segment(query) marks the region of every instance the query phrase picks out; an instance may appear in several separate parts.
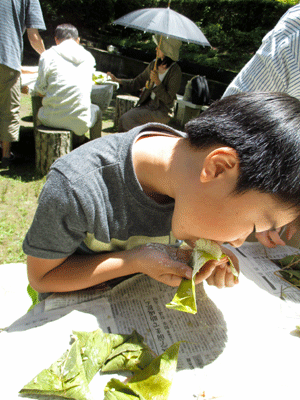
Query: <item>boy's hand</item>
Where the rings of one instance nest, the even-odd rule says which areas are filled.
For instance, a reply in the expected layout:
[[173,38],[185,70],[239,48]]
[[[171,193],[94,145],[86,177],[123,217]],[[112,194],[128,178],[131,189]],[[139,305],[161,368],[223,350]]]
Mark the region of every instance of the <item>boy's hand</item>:
[[148,244],[140,246],[132,250],[133,262],[136,264],[135,271],[145,274],[158,281],[173,287],[179,286],[181,282],[182,278],[191,279],[192,277],[192,268],[187,265],[187,263],[191,257],[192,249],[186,249],[176,248],[173,246],[156,243],[148,243]]
[[[269,248],[274,248],[278,245],[280,245],[284,246],[285,242],[282,240],[280,236],[284,228],[278,228],[280,229],[266,231],[257,233],[255,235],[256,239],[265,246]],[[299,217],[287,225],[286,226],[286,240],[290,240],[293,236],[300,228],[300,217]]]
[[[180,285],[182,278],[192,279],[192,269],[188,264],[193,250],[189,248],[174,248],[176,247],[155,243],[145,245],[134,249],[135,262],[138,262],[137,272],[143,273],[167,285],[175,287]],[[207,279],[208,284],[217,286],[218,288],[227,287],[231,287],[238,283],[238,279],[235,279],[228,264],[226,259],[218,261],[209,261],[203,266],[196,276],[195,283],[198,284]],[[237,258],[230,250],[222,248],[224,253],[228,254],[233,262],[236,269],[239,271]]]
[[[239,282],[238,278],[235,278],[228,263],[226,258],[219,261],[213,260],[209,261],[204,265],[196,276],[195,284],[197,284],[201,282],[205,279],[209,285],[213,285],[219,288],[229,287],[233,287]],[[223,253],[227,254],[233,262],[235,268],[239,273],[239,263],[237,258],[231,251],[226,248],[222,247]]]

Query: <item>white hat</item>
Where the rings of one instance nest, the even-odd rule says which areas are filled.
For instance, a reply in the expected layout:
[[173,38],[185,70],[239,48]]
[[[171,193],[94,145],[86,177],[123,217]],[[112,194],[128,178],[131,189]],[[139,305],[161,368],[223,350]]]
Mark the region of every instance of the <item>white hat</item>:
[[166,56],[170,58],[174,61],[178,61],[179,57],[179,50],[181,46],[182,42],[174,38],[167,37],[158,35],[159,34],[155,34],[154,36],[153,34],[153,40],[157,46],[158,44],[159,46],[160,38],[161,37],[160,49],[164,54]]

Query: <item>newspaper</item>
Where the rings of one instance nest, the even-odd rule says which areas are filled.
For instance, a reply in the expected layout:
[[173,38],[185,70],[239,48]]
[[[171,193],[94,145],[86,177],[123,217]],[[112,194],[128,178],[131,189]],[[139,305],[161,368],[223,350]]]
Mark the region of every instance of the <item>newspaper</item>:
[[[65,350],[72,330],[93,330],[99,327],[105,332],[120,333],[130,333],[136,328],[155,353],[160,354],[176,341],[181,341],[177,373],[172,386],[170,400],[220,399],[225,400],[269,399],[278,400],[285,398],[292,400],[300,398],[298,386],[300,350],[300,339],[296,327],[300,322],[300,290],[290,285],[274,274],[278,267],[273,261],[288,255],[298,253],[297,249],[287,246],[269,250],[257,243],[246,243],[239,249],[233,250],[239,259],[241,268],[240,283],[233,288],[220,290],[205,283],[197,286],[196,292],[198,312],[194,315],[168,309],[164,306],[173,298],[177,288],[171,288],[144,275],[137,275],[108,290],[89,290],[66,294],[52,295],[10,326],[0,337],[4,370],[1,374],[5,382],[10,382],[13,373],[17,384],[8,386],[9,395],[4,398],[14,400],[18,399],[18,391],[42,369],[50,366]],[[103,399],[100,394],[111,376],[98,374],[91,383],[96,399]],[[13,364],[9,358],[12,345],[19,356],[18,365]],[[30,366],[28,366],[28,345],[30,349]],[[27,343],[26,350],[20,343]],[[42,350],[47,342],[47,349]]]

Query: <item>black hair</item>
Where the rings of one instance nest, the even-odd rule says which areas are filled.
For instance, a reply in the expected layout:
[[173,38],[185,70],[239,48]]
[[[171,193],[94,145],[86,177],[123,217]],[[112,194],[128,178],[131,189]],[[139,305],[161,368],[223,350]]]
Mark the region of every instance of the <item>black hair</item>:
[[72,39],[76,40],[79,36],[79,34],[77,28],[70,24],[66,23],[64,24],[58,25],[55,30],[54,37],[61,41],[68,39]]
[[174,62],[170,57],[166,56],[165,55],[163,59],[159,58],[157,61],[157,66],[162,65],[166,66],[166,68],[169,68],[172,64]]
[[215,102],[197,118],[192,120],[185,125],[189,143],[194,148],[203,149],[218,144],[228,146],[236,150],[240,164],[240,173],[234,193],[240,194],[250,190],[255,190],[273,195],[281,201],[299,209],[300,205],[300,101],[295,98],[283,93],[243,93],[230,96]]

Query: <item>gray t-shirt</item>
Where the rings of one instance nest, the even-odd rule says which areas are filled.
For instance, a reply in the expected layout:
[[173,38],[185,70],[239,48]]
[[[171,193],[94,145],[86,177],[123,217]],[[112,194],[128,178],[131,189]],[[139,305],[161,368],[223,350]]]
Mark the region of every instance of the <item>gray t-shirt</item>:
[[39,204],[33,221],[23,243],[23,249],[26,254],[39,258],[50,259],[56,259],[66,257],[72,254],[79,248],[94,252],[115,251],[127,250],[140,244],[155,242],[175,244],[175,239],[171,233],[171,222],[174,206],[174,202],[164,205],[158,204],[144,193],[136,177],[132,161],[132,145],[145,129],[160,132],[164,131],[177,136],[185,135],[164,125],[152,123],[137,127],[128,132],[109,135],[90,142],[78,148],[67,155],[57,160],[52,166],[39,199]]
[[23,34],[27,28],[32,28],[44,30],[46,29],[44,22],[39,0],[0,0],[0,63],[20,72],[21,62],[21,58],[23,50]]

